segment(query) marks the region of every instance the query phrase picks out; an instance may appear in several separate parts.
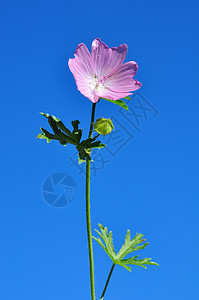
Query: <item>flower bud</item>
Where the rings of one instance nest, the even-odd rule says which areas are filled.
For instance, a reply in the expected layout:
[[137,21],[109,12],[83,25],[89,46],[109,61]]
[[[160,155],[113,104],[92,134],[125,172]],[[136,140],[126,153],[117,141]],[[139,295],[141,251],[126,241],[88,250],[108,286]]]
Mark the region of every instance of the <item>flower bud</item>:
[[114,128],[114,126],[111,120],[112,119],[100,118],[98,119],[97,119],[94,125],[94,128],[96,132],[102,135],[106,135],[110,133],[111,133]]

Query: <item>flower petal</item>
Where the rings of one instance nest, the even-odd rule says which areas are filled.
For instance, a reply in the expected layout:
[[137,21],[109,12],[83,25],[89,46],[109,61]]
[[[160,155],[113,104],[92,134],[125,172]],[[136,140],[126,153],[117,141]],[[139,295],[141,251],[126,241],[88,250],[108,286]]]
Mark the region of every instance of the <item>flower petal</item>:
[[109,89],[103,89],[105,90],[101,90],[97,92],[97,94],[100,98],[104,98],[112,100],[118,100],[125,97],[132,95],[132,93],[125,92],[123,93],[124,92],[113,91]]
[[127,96],[132,94],[131,91],[135,91],[141,87],[141,83],[138,81],[133,79],[132,77],[136,74],[138,67],[136,63],[132,61],[124,64],[120,66],[119,70],[107,79],[106,83],[104,85],[105,89],[100,89],[98,93],[96,94],[100,97],[107,98],[112,100],[116,100]]
[[98,38],[93,41],[92,45],[91,54],[93,65],[94,70],[96,75],[99,77],[106,77],[111,75],[115,72],[116,72],[123,62],[126,56],[127,52],[127,48],[128,48],[126,44],[121,45],[118,47],[114,47],[110,48]]
[[78,90],[86,97],[90,99],[93,103],[96,103],[99,99],[100,98],[96,95],[95,91],[90,88],[90,80],[86,79],[81,78],[83,77],[76,76],[74,75],[76,82]]
[[137,64],[133,61],[123,64],[118,71],[108,78],[106,83],[105,85],[106,87],[112,89],[110,90],[115,90],[115,89],[120,91],[125,92],[133,91],[141,87],[141,83],[140,83],[136,80],[132,79],[133,76],[135,76],[138,68]]
[[75,58],[71,59],[69,59],[68,64],[70,69],[73,74],[77,74],[84,77],[89,78],[93,77],[94,73],[91,60],[91,56],[85,44],[84,45],[83,43],[78,45],[76,50],[74,54]]
[[94,73],[91,60],[91,56],[86,46],[82,43],[83,44],[79,44],[74,54],[75,58],[71,59],[69,59],[68,63],[70,71],[73,73],[74,78],[75,78],[78,90],[86,97],[90,99],[93,102],[97,102],[99,98],[92,91],[89,86],[90,80],[91,82],[94,77]]

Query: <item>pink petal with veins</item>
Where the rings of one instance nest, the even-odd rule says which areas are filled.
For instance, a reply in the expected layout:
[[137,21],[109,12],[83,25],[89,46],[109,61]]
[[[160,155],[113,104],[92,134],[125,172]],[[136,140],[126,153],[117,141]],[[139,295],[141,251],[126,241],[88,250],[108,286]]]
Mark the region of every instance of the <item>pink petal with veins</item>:
[[95,71],[95,74],[100,77],[107,77],[116,72],[118,68],[122,65],[127,54],[127,49],[128,49],[126,44],[121,45],[118,47],[107,48],[109,47],[99,39],[98,38],[94,40],[92,44],[91,55],[93,63],[93,67]]
[[[132,77],[136,74],[138,67],[136,63],[132,61],[131,62],[123,63],[125,64],[121,65],[118,71],[108,78],[105,84],[105,87],[109,90],[113,91],[117,94],[124,93],[129,93],[129,91],[134,91],[140,88],[142,84],[138,81],[133,79]],[[116,99],[111,99],[113,100],[120,99],[118,98],[114,98]],[[108,93],[108,92],[109,91],[105,92]]]
[[92,46],[91,55],[85,45],[86,44],[79,44],[74,54],[75,58],[69,60],[68,65],[75,78],[78,90],[86,97],[95,103],[101,98],[105,98],[115,100],[131,95],[131,91],[137,90],[141,87],[141,83],[131,77],[136,75],[138,67],[136,63],[132,61],[123,64],[125,58],[127,53],[127,45],[125,44],[115,47],[110,48],[99,39],[98,38],[93,41]]
[[89,82],[93,80],[94,76],[94,72],[92,64],[91,55],[88,50],[84,43],[78,45],[76,50],[74,54],[75,58],[71,59],[69,59],[68,63],[70,71],[73,73],[74,78],[75,78],[78,90],[86,97],[89,98],[92,102],[96,102],[98,101],[98,97],[93,93],[89,87]]

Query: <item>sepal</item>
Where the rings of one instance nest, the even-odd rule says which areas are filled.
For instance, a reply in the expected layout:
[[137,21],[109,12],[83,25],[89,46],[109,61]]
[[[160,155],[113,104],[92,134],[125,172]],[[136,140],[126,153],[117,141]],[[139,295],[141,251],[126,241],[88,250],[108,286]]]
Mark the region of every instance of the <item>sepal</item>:
[[[103,99],[119,106],[128,111],[128,107],[126,103],[122,100],[120,99],[116,100],[112,100],[104,98],[100,98]],[[132,99],[128,96],[126,97],[122,98],[126,100],[130,100]]]

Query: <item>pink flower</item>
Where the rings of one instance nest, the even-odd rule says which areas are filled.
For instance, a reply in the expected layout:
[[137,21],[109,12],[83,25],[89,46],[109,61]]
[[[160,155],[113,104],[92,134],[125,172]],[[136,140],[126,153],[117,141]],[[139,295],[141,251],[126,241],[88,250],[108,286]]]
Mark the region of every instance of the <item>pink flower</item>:
[[91,55],[85,44],[82,43],[78,45],[74,54],[75,58],[69,59],[68,64],[71,71],[76,81],[77,87],[80,92],[94,103],[95,103],[101,98],[106,98],[112,100],[116,100],[131,95],[130,91],[138,90],[141,86],[141,83],[131,77],[135,76],[138,68],[136,62],[132,61],[123,63],[127,54],[127,45],[123,44],[117,47],[108,48],[108,46],[102,42],[98,37],[92,44]]

